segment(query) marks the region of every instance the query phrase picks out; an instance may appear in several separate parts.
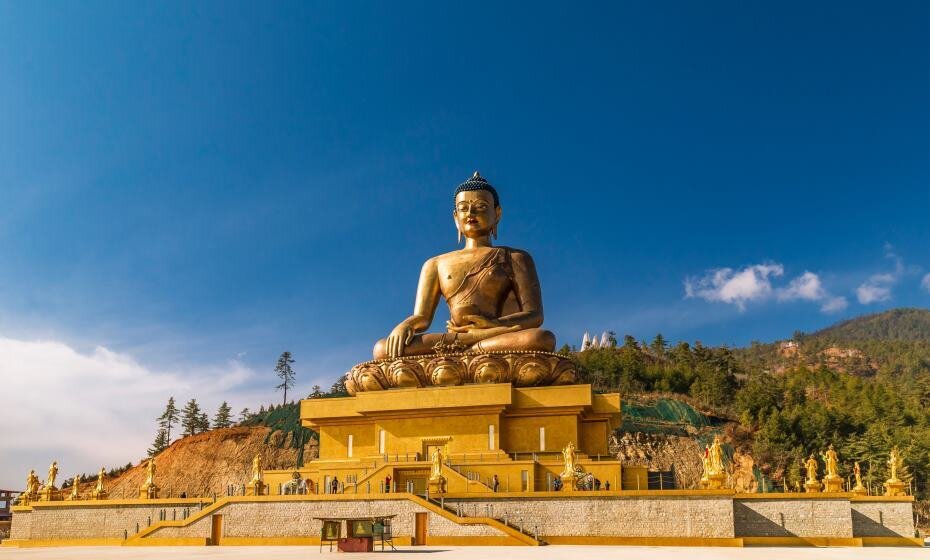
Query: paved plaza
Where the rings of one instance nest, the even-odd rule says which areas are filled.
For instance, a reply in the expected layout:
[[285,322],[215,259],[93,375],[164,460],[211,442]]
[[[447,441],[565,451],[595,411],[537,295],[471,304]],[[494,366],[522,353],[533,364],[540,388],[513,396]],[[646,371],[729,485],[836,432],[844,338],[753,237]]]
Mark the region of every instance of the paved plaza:
[[668,559],[707,560],[742,559],[751,560],[833,560],[862,559],[879,560],[888,559],[900,560],[917,559],[930,560],[930,548],[740,548],[593,546],[498,547],[406,547],[394,552],[359,553],[348,556],[338,552],[319,552],[318,547],[275,547],[78,547],[58,548],[0,549],[0,560],[162,560],[169,557],[174,560],[197,559],[252,560],[256,559],[293,560],[312,558],[350,558],[360,560],[376,558],[393,558],[445,560],[479,560],[499,558],[509,560],[661,560]]

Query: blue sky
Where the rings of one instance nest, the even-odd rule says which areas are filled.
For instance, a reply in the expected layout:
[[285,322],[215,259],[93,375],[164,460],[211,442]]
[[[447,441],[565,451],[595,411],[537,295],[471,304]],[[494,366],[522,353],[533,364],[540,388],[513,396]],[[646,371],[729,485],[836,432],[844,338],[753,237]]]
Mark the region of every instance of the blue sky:
[[147,386],[156,405],[138,405],[146,427],[168,393],[191,391],[210,404],[225,394],[212,381],[223,378],[235,408],[276,400],[269,372],[284,348],[295,353],[300,394],[329,383],[355,363],[369,358],[371,345],[410,312],[418,269],[426,258],[455,248],[450,193],[477,168],[500,190],[504,210],[500,243],[528,249],[537,259],[549,327],[564,342],[578,344],[584,330],[733,344],[789,337],[795,329],[812,331],[847,317],[894,307],[930,305],[930,228],[926,227],[930,195],[930,7],[925,3],[716,2],[568,4],[434,3],[83,3],[3,2],[0,13],[0,340],[7,342],[6,391],[29,390],[28,375],[78,396],[72,381],[24,369],[25,355],[44,363],[48,343],[71,357],[39,368],[60,371],[89,358],[87,385],[95,386],[94,372],[116,363],[162,383]]

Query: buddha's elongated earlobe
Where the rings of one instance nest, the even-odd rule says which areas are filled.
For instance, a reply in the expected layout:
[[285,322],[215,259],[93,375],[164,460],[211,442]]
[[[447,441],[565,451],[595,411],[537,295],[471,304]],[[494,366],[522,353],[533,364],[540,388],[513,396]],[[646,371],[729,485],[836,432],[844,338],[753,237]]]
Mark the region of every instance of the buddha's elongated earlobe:
[[457,244],[461,244],[462,234],[460,229],[458,228],[457,227],[458,236],[457,240]]
[[496,240],[498,239],[498,227],[496,224],[492,229],[492,231],[493,239]]

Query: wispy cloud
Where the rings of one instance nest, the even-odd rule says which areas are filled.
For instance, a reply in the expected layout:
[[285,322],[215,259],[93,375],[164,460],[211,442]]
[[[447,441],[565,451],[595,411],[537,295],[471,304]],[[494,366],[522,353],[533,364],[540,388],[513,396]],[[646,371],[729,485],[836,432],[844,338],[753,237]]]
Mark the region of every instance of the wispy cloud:
[[922,279],[921,284],[922,288],[929,292],[930,292],[930,273],[927,273]]
[[130,356],[99,347],[88,353],[82,353],[61,342],[44,340],[34,341],[0,337],[0,393],[7,398],[0,410],[0,425],[4,426],[3,447],[4,460],[0,466],[0,485],[21,485],[20,478],[31,468],[44,469],[51,460],[58,459],[68,477],[77,472],[93,472],[102,465],[115,466],[142,457],[154,434],[155,420],[170,394],[181,403],[194,396],[210,412],[224,399],[234,405],[252,405],[260,400],[248,390],[248,382],[254,378],[254,372],[236,360],[220,365],[187,368],[175,371],[155,371],[139,363]]
[[884,273],[871,275],[868,280],[856,288],[856,294],[859,302],[866,305],[876,302],[886,301],[890,299],[892,295],[891,289],[897,281],[897,277],[890,273]]
[[684,281],[686,298],[700,298],[710,302],[720,302],[732,304],[742,311],[748,302],[766,299],[773,291],[771,278],[783,276],[784,272],[783,265],[776,263],[750,265],[740,270],[735,270],[731,268],[722,268],[709,270],[702,278],[688,278]]
[[801,300],[821,303],[820,310],[826,313],[838,312],[843,310],[849,305],[845,297],[832,295],[825,289],[819,276],[809,271],[805,271],[801,276],[795,278],[785,287],[776,289],[778,301],[790,301]]
[[742,312],[750,302],[767,300],[774,295],[778,302],[805,301],[820,303],[821,312],[829,313],[841,311],[849,305],[846,298],[831,294],[823,285],[821,278],[815,273],[808,271],[790,281],[787,286],[773,287],[773,280],[784,275],[784,266],[779,263],[766,263],[747,266],[739,270],[728,268],[711,269],[699,278],[688,277],[685,281],[685,298],[699,298],[709,302],[720,302],[734,305]]
[[893,294],[892,290],[903,274],[916,272],[916,268],[909,269],[905,267],[903,259],[897,254],[892,245],[886,243],[884,247],[885,258],[893,262],[893,271],[873,274],[855,290],[858,301],[865,306],[872,303],[886,301],[892,298]]

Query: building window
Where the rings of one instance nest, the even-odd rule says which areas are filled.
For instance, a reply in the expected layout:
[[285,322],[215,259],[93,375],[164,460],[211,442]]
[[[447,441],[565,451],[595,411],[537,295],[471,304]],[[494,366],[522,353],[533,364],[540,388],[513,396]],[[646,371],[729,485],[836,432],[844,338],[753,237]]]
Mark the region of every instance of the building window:
[[545,427],[540,427],[539,430],[539,449],[540,451],[544,451],[546,450],[545,441]]
[[348,434],[347,451],[347,455],[349,458],[353,457],[353,436],[351,433],[349,436]]
[[495,450],[495,428],[493,424],[488,426],[488,450]]
[[381,429],[379,432],[379,453],[382,454],[386,453],[386,444],[385,446],[386,437],[385,430]]

